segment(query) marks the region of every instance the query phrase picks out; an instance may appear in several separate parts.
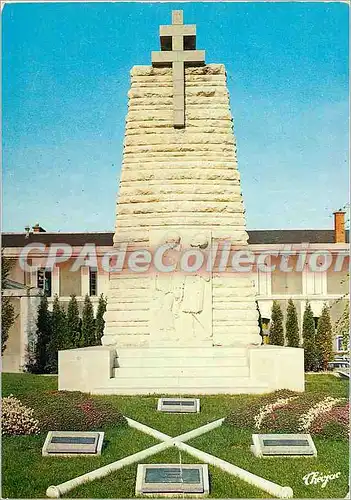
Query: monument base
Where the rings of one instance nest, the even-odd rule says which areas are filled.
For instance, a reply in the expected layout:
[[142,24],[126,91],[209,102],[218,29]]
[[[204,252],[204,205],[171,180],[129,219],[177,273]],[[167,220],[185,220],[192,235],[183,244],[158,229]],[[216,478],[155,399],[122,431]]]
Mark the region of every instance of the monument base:
[[110,346],[101,346],[59,351],[59,390],[80,391],[95,394],[113,394],[130,395],[153,394],[189,394],[193,395],[208,394],[253,394],[266,393],[281,389],[288,389],[300,392],[304,391],[304,360],[303,349],[264,345],[266,346],[232,347],[213,346],[209,347],[175,347],[117,348]]

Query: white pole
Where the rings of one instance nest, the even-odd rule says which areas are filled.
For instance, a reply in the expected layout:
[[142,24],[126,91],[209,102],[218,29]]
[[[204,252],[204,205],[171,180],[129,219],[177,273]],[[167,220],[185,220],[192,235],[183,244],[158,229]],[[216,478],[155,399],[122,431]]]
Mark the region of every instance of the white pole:
[[126,417],[125,417],[129,426],[134,428],[142,432],[162,441],[164,441],[172,439],[171,437],[144,424],[138,422],[130,418]]
[[214,456],[188,445],[183,442],[203,434],[221,425],[224,419],[220,419],[181,435],[173,438],[150,427],[131,419],[127,418],[128,424],[133,427],[156,438],[164,441],[164,442],[132,455],[124,458],[78,477],[56,486],[50,486],[46,491],[46,495],[51,498],[57,498],[80,485],[103,477],[123,467],[142,460],[173,446],[186,452],[204,462],[220,468],[226,472],[239,478],[248,483],[265,491],[278,498],[293,498],[293,490],[289,487],[283,487],[238,467]]
[[142,451],[129,456],[107,465],[63,483],[56,485],[49,486],[46,491],[46,495],[51,498],[57,498],[71,490],[87,482],[93,481],[93,480],[104,477],[117,470],[123,467],[140,461],[151,455],[158,453],[165,450],[173,445],[173,442],[169,441],[161,443]]
[[175,441],[179,441],[184,442],[199,436],[212,430],[218,427],[220,427],[225,419],[223,418],[222,418],[204,425],[196,429],[190,431],[184,434],[180,435],[175,438],[174,437]]
[[273,496],[279,498],[293,498],[293,490],[289,487],[283,487],[247,471],[216,457],[179,441],[176,446],[191,455],[204,462],[220,468],[224,471],[241,479],[244,481],[269,493]]

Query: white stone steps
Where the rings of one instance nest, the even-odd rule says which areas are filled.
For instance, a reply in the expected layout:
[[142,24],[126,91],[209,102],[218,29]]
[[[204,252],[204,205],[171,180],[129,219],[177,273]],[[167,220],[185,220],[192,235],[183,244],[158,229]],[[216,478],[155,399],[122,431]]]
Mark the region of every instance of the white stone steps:
[[121,348],[117,348],[117,357],[122,359],[131,357],[136,358],[152,358],[161,357],[166,359],[175,358],[187,358],[191,359],[198,358],[211,358],[220,359],[230,357],[246,357],[247,351],[245,347],[205,347],[195,347],[190,345],[186,347],[154,347],[140,348],[136,347],[131,348],[125,347]]
[[200,389],[196,387],[171,387],[167,388],[167,391],[156,388],[147,389],[138,387],[132,388],[112,388],[108,387],[95,388],[91,390],[91,394],[99,395],[150,395],[154,394],[161,395],[173,396],[186,395],[192,396],[199,395],[211,395],[226,394],[230,395],[245,394],[264,394],[270,392],[267,386],[235,387],[209,387],[205,389]]
[[224,377],[200,379],[189,379],[177,380],[173,377],[171,382],[166,378],[166,383],[162,385],[158,383],[160,379],[136,379],[132,380],[128,378],[123,385],[122,379],[110,379],[109,383],[102,387],[93,388],[91,394],[118,394],[123,395],[148,394],[177,395],[226,394],[261,394],[269,392],[268,386],[259,382],[250,380],[248,377],[242,378]]
[[133,387],[148,388],[158,388],[164,390],[171,386],[178,387],[197,387],[198,389],[209,386],[218,387],[229,387],[234,386],[245,387],[249,387],[252,382],[249,376],[236,377],[230,376],[205,377],[187,376],[175,376],[170,376],[128,376],[124,377],[122,376],[111,378],[108,382],[108,386],[121,388],[135,386]]
[[124,357],[116,358],[116,367],[125,368],[139,368],[156,367],[160,368],[167,367],[191,367],[195,369],[198,367],[202,367],[211,368],[215,367],[219,369],[227,367],[248,367],[248,360],[246,356],[236,355],[237,356],[217,357],[213,357],[209,356],[205,357],[193,357],[190,359],[187,357],[149,357],[151,356],[143,357]]
[[[219,367],[201,366],[189,366],[173,367],[169,366],[162,368],[162,378],[173,377],[183,380],[184,379],[190,380],[204,377],[208,380],[211,373],[215,376],[231,377],[236,380],[237,378],[249,376],[249,366],[223,366]],[[116,380],[134,379],[137,372],[137,378],[160,379],[160,370],[158,366],[149,367],[139,366],[138,367],[124,368],[113,368],[113,374]]]

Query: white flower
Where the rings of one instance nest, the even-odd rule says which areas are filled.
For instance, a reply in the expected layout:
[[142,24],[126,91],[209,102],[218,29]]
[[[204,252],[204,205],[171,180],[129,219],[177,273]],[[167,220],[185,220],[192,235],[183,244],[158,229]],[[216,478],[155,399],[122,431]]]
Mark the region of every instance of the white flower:
[[280,398],[276,401],[270,404],[268,404],[264,406],[259,409],[259,413],[254,418],[255,424],[255,428],[260,429],[264,418],[275,410],[276,409],[285,406],[291,401],[297,398],[299,396],[292,396],[294,397],[284,398]]
[[344,400],[344,398],[335,398],[328,396],[318,403],[312,407],[305,413],[300,416],[299,421],[299,430],[302,431],[302,430],[307,431],[310,427],[313,421],[320,415],[331,410],[336,404]]
[[2,435],[16,435],[20,434],[24,435],[33,434],[37,434],[40,432],[39,423],[33,416],[33,410],[25,406],[16,398],[12,394],[8,397],[3,398],[2,403]]

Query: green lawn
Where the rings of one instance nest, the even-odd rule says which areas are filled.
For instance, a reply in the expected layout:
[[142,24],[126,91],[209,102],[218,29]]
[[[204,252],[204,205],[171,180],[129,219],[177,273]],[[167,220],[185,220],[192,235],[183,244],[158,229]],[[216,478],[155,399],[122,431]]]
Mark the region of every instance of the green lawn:
[[[251,431],[226,425],[195,439],[190,444],[284,486],[292,486],[296,498],[343,498],[348,490],[348,442],[317,437],[313,437],[318,451],[318,458],[280,458],[258,459],[250,453]],[[2,450],[3,486],[2,496],[10,498],[44,498],[47,486],[60,483],[158,443],[155,439],[131,428],[120,426],[105,428],[105,445],[101,457],[54,458],[41,456],[41,449],[46,435],[4,437]],[[157,396],[124,397],[120,396],[93,396],[97,400],[108,400],[109,404],[127,416],[151,426],[172,436],[177,435],[227,415],[241,403],[255,400],[261,396],[222,396],[201,396],[201,410],[199,414],[177,415],[157,413],[156,408]],[[76,488],[66,495],[70,498],[129,498],[134,496],[135,478],[137,463],[101,479]],[[267,498],[268,494],[210,465],[211,491],[210,496],[214,498]],[[53,376],[38,376],[26,374],[3,374],[2,381],[3,395],[13,394],[21,399],[31,391],[45,395],[45,391],[54,391],[57,387],[57,378]],[[306,386],[308,392],[348,398],[348,382],[329,375],[308,375]],[[302,477],[310,471],[318,471],[325,474],[341,471],[341,477],[328,483],[326,489],[319,486],[305,486]],[[168,462],[197,463],[195,459],[175,449],[169,449],[160,454],[147,458],[146,463]]]

